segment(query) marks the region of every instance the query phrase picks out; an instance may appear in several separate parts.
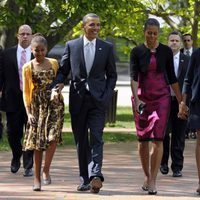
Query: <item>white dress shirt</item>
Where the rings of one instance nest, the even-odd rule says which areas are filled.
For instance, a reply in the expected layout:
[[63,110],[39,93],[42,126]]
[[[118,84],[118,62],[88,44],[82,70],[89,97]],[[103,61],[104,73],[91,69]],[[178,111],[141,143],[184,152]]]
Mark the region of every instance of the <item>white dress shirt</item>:
[[17,51],[17,57],[18,69],[20,66],[20,64],[21,54],[24,49],[26,52],[26,60],[28,63],[31,59],[31,46],[30,46],[25,49],[23,48],[18,44]]
[[[174,65],[174,69],[176,77],[178,76],[179,61],[180,59],[180,51],[175,55],[173,57]],[[170,90],[171,96],[175,97],[175,94],[170,85]]]
[[173,58],[174,62],[174,70],[177,78],[178,74],[179,63],[180,57],[180,51],[175,55],[174,56],[174,60]]

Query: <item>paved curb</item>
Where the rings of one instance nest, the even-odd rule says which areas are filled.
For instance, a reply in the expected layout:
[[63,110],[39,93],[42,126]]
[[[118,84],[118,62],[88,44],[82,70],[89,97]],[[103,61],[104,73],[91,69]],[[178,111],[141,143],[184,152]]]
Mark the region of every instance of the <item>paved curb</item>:
[[[125,128],[104,128],[104,132],[120,133],[126,133],[129,134],[127,133],[135,134],[136,132],[136,130],[135,129]],[[63,128],[63,130],[61,131],[66,132],[72,132],[72,129],[70,128]]]
[[141,190],[141,186],[143,183],[143,175],[137,149],[137,142],[106,144],[104,146],[104,162],[102,170],[104,174],[105,180],[103,183],[103,187],[99,194],[92,194],[89,192],[83,192],[81,193],[76,191],[77,185],[79,183],[78,172],[77,153],[74,146],[68,146],[64,148],[57,148],[51,168],[52,185],[42,185],[42,192],[32,192],[33,177],[23,177],[23,171],[22,166],[17,174],[10,174],[10,164],[11,152],[1,152],[0,157],[1,164],[0,171],[0,200],[194,200],[200,197],[195,192],[197,185],[197,172],[195,162],[195,157],[194,153],[195,149],[195,140],[187,140],[186,142],[185,157],[183,173],[183,177],[179,178],[173,178],[171,170],[170,170],[169,174],[164,176],[159,173],[157,183],[158,194],[155,196],[151,196]]

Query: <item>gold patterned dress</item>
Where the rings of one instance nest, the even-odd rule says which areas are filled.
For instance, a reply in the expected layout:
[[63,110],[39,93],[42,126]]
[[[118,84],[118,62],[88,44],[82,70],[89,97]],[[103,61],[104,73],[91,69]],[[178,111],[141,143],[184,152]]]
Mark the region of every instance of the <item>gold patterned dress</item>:
[[62,136],[61,138],[63,124],[64,120],[64,104],[62,95],[58,102],[50,101],[51,91],[47,90],[47,86],[54,80],[55,76],[53,69],[47,70],[37,71],[32,68],[32,79],[34,86],[32,97],[31,106],[31,112],[35,118],[36,122],[34,126],[28,123],[26,129],[24,140],[24,150],[46,150],[48,147],[50,142],[55,140],[58,144],[62,142]]

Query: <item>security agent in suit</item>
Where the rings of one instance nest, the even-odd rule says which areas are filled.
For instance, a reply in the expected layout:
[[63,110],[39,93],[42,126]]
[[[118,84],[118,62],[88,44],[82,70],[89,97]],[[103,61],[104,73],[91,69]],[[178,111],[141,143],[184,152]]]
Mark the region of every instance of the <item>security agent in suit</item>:
[[[80,179],[80,184],[77,189],[79,191],[89,190],[93,193],[98,193],[102,185],[104,178],[101,169],[102,169],[103,151],[103,139],[102,139],[105,122],[105,117],[106,107],[111,99],[117,78],[116,68],[113,51],[113,45],[98,38],[97,38],[100,28],[100,19],[96,14],[90,13],[83,17],[83,24],[84,36],[80,38],[67,42],[58,73],[57,79],[57,83],[62,83],[64,79],[69,74],[70,70],[72,79],[70,86],[69,101],[69,109],[71,116],[71,120],[72,128],[77,148],[78,156]],[[91,70],[87,64],[90,58],[90,57],[86,56],[89,42],[92,42],[93,54]]]
[[184,49],[183,47],[180,51],[186,55],[190,57],[193,52],[195,49],[193,47],[193,42],[192,35],[190,34],[184,34],[182,37],[183,45]]
[[12,173],[16,173],[20,167],[20,159],[23,153],[23,158],[24,176],[33,176],[32,170],[33,162],[33,151],[29,151],[23,152],[22,147],[21,141],[23,136],[23,134],[27,120],[27,117],[23,101],[22,92],[20,88],[19,66],[20,64],[21,54],[24,49],[26,50],[26,61],[29,61],[31,58],[31,53],[30,44],[32,37],[32,31],[29,25],[23,25],[19,27],[17,36],[18,40],[18,45],[5,50],[3,53],[3,63],[0,70],[0,91],[2,92],[1,109],[6,112],[7,124],[7,129],[8,141],[12,151],[11,170]]
[[[183,155],[185,144],[185,133],[187,121],[182,119],[178,118],[179,106],[177,101],[173,93],[171,91],[171,107],[169,119],[168,124],[166,131],[165,136],[163,143],[163,156],[162,158],[160,170],[162,174],[168,174],[169,169],[168,167],[170,140],[170,132],[171,134],[171,157],[172,161],[171,168],[173,172],[173,177],[179,177],[183,176],[181,171],[183,167],[184,156]],[[174,57],[174,68],[178,81],[180,89],[182,89],[185,75],[186,73],[189,62],[189,57],[180,52],[181,42],[181,35],[177,32],[173,32],[169,34],[168,39],[168,46],[172,49]]]
[[[197,130],[197,136],[195,148],[195,153],[196,161],[198,176],[198,187],[196,191],[199,195],[200,193],[200,58],[200,48],[197,48],[193,53],[191,56],[187,72],[184,80],[183,91],[182,89],[183,97],[183,106],[186,101],[187,97],[190,93],[191,91],[191,96],[190,100],[189,109],[188,121],[189,127]],[[184,110],[180,112],[184,113]],[[180,105],[180,110],[182,109]]]
[[[186,55],[187,56],[191,57],[192,53],[194,52],[195,48],[193,48],[193,42],[192,35],[188,33],[184,34],[182,37],[183,43],[184,49],[183,47],[180,51]],[[185,136],[186,139],[193,138],[191,139],[196,139],[196,130],[194,129],[190,130],[187,126],[185,134]],[[188,95],[188,99],[189,99],[191,95]]]

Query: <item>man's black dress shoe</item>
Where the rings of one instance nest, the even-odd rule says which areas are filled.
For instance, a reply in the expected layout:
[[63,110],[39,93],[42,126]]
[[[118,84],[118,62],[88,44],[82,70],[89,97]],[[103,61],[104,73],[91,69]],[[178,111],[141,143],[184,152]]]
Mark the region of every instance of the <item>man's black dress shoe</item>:
[[100,189],[101,187],[102,189],[102,182],[100,178],[101,177],[95,177],[91,180],[90,185],[91,187],[90,192],[93,193],[99,193]]
[[33,176],[33,172],[32,169],[24,169],[23,177],[24,175],[24,177],[28,177]]
[[190,132],[190,138],[192,139],[196,139],[196,132]]
[[20,166],[20,160],[16,160],[12,159],[11,164],[11,172],[14,173],[15,173],[19,170]]
[[169,170],[168,166],[165,164],[163,165],[161,165],[160,168],[160,172],[165,175],[168,174]]
[[185,135],[185,139],[189,139],[189,133],[186,133]]
[[177,171],[179,170],[175,171],[174,171],[172,176],[175,177],[182,177],[182,175],[181,171]]
[[82,184],[77,187],[77,191],[85,191],[90,190],[90,185],[88,184]]

